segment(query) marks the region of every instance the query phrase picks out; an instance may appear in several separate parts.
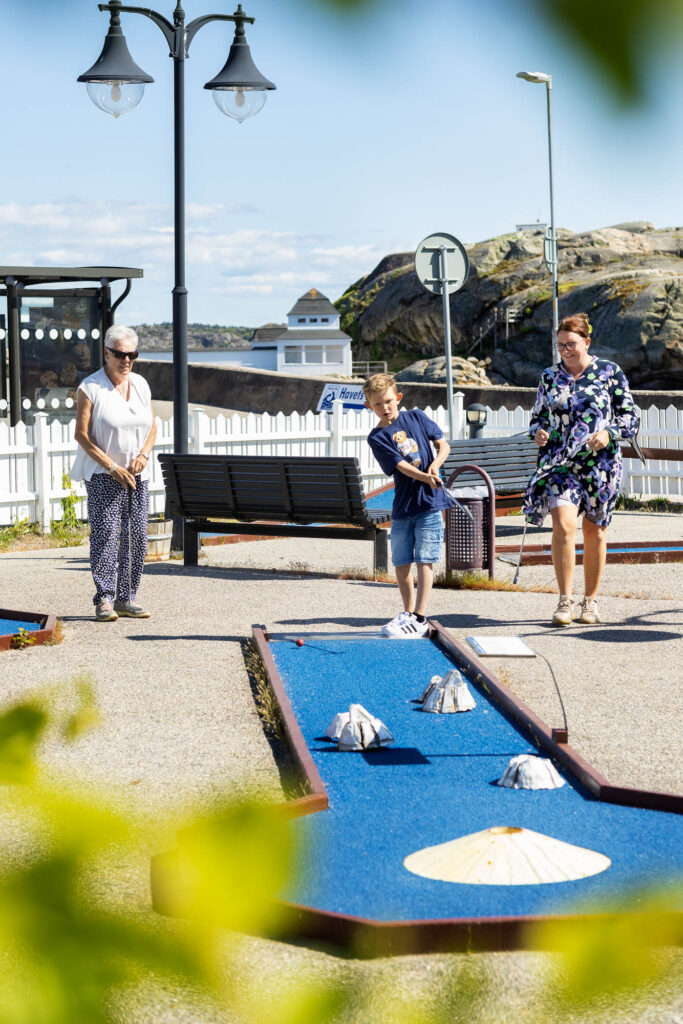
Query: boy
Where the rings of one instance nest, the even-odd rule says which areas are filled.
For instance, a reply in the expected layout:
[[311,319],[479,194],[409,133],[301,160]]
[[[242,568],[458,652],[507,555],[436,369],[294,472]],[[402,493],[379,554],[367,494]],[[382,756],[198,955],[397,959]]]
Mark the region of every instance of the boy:
[[[398,405],[402,397],[392,376],[385,374],[375,374],[364,383],[365,406],[379,416],[379,425],[368,435],[368,442],[379,465],[388,476],[393,474],[395,487],[392,513],[391,540],[391,553],[404,611],[382,627],[381,632],[388,637],[410,639],[422,637],[429,631],[425,616],[433,580],[433,564],[441,559],[444,528],[442,510],[451,506],[442,486],[439,469],[449,453],[449,445],[437,424],[419,410],[399,411]],[[412,562],[417,566],[417,595],[413,590]]]

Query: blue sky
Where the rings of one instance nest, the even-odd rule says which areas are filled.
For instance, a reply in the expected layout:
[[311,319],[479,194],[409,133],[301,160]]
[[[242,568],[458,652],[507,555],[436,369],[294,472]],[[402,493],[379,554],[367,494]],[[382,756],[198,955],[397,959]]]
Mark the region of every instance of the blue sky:
[[[634,111],[621,108],[572,45],[542,24],[524,0],[430,0],[430,4],[390,0],[345,18],[310,0],[246,0],[243,7],[257,20],[246,32],[257,67],[278,85],[257,117],[240,126],[220,113],[202,85],[222,67],[233,33],[228,25],[210,24],[197,33],[186,68],[188,255],[189,318],[196,322],[252,325],[281,320],[300,294],[316,286],[333,300],[389,252],[413,250],[426,234],[445,229],[469,244],[514,229],[515,223],[548,219],[548,191],[545,88],[515,79],[523,67],[553,74],[553,129],[557,224],[578,231],[640,218],[661,227],[683,223],[683,136],[679,129],[683,95],[683,66],[675,53],[664,54],[650,75],[646,102]],[[172,65],[161,33],[148,19],[128,14],[121,18],[132,56],[155,80],[136,109],[116,120],[96,109],[76,79],[98,57],[109,20],[93,0],[3,2],[2,84],[4,145],[0,233],[4,263],[142,266],[145,274],[123,306],[118,320],[136,323],[170,320],[173,277],[172,190]],[[185,0],[188,18],[234,10],[233,0]],[[156,8],[170,18],[173,0],[157,0]]]

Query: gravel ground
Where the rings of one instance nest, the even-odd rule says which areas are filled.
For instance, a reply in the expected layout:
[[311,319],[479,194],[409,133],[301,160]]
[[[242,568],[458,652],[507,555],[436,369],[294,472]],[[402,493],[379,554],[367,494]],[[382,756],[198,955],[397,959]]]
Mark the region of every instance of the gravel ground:
[[[0,654],[5,699],[87,671],[95,680],[102,726],[71,748],[49,747],[50,768],[67,779],[74,773],[106,787],[113,796],[133,792],[155,812],[254,787],[264,794],[281,794],[279,772],[255,711],[241,649],[254,622],[276,629],[341,630],[377,626],[398,611],[396,586],[332,576],[343,567],[368,571],[372,545],[355,542],[278,539],[205,548],[204,563],[192,570],[175,561],[147,566],[140,595],[154,616],[148,620],[95,624],[90,603],[92,590],[86,547],[0,555],[0,605],[54,612],[65,623],[63,644]],[[680,757],[683,723],[680,692],[681,634],[680,565],[608,566],[600,607],[605,621],[599,626],[556,630],[549,623],[555,597],[547,593],[435,590],[429,613],[460,638],[476,632],[521,635],[553,665],[566,705],[571,744],[613,782],[673,792],[683,789],[683,768]],[[242,979],[285,976],[351,980],[358,989],[358,1005],[349,1020],[388,1021],[376,995],[366,1004],[362,995],[366,985],[378,984],[398,998],[421,992],[438,993],[448,977],[468,967],[481,982],[486,1021],[533,1021],[532,998],[553,958],[529,953],[409,957],[364,963],[267,941],[239,938],[226,954],[225,973]],[[229,1013],[199,1006],[181,992],[150,985],[121,1006],[121,1021],[200,1024],[237,1019]],[[494,659],[492,664],[506,682],[550,725],[561,725],[561,713],[547,664],[541,660]],[[682,988],[671,981],[649,996],[646,1005],[607,1007],[599,1020],[668,1024],[683,1021]],[[619,514],[609,538],[679,539],[683,522],[680,517]],[[137,864],[114,868],[104,886],[114,885],[123,905],[149,910],[147,852]],[[523,568],[520,583],[537,586],[552,582],[551,567]],[[674,952],[671,961],[683,969],[683,956]],[[503,576],[511,568],[497,562]]]

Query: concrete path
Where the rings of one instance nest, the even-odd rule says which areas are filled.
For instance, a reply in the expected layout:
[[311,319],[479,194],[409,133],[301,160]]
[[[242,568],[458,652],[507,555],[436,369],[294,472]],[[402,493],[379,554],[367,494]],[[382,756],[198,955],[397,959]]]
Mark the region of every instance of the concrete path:
[[[156,811],[255,786],[263,793],[280,794],[279,772],[255,711],[241,649],[254,622],[276,629],[345,630],[376,627],[399,611],[396,586],[333,576],[344,565],[368,572],[372,545],[352,542],[278,539],[205,548],[201,567],[189,570],[176,561],[147,566],[139,597],[152,612],[151,620],[94,623],[87,547],[0,555],[0,606],[55,612],[64,622],[63,644],[0,654],[1,690],[6,701],[51,682],[87,672],[95,681],[103,725],[74,747],[51,747],[47,753],[52,769],[66,778],[74,772],[106,787],[112,795],[134,791]],[[681,672],[681,565],[617,566],[606,575],[602,625],[555,630],[548,623],[556,599],[551,593],[435,590],[430,613],[461,639],[474,633],[521,635],[552,664],[566,705],[571,744],[613,782],[668,791],[683,791]],[[546,957],[524,953],[471,956],[427,956],[364,964],[261,940],[241,939],[225,970],[254,978],[274,972],[314,978],[347,978],[360,987],[380,982],[396,994],[435,991],[466,964],[491,988],[487,997],[493,1021],[527,1021],[526,1007],[549,963]],[[492,663],[503,679],[550,725],[561,725],[560,710],[547,662],[498,658]],[[202,1024],[232,1019],[230,1015],[197,1008],[182,993],[150,989],[121,1020]],[[675,1023],[683,1018],[683,995],[667,987],[651,996],[649,1007],[623,1007],[609,1021]],[[147,858],[117,878],[122,903],[148,909]],[[624,519],[624,527],[655,538],[668,531],[679,533],[680,516]],[[382,1006],[372,999],[348,1020],[384,1022]],[[541,570],[550,581],[550,568],[523,569],[521,583],[531,582]]]

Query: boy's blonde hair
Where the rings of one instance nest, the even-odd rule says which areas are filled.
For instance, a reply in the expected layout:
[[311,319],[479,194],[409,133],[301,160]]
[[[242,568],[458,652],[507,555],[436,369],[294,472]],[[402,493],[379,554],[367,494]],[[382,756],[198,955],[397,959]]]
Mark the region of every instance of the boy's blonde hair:
[[383,373],[379,373],[371,376],[367,379],[363,385],[363,394],[367,400],[371,394],[378,393],[383,393],[392,387],[397,393],[397,387],[395,379],[391,374]]

